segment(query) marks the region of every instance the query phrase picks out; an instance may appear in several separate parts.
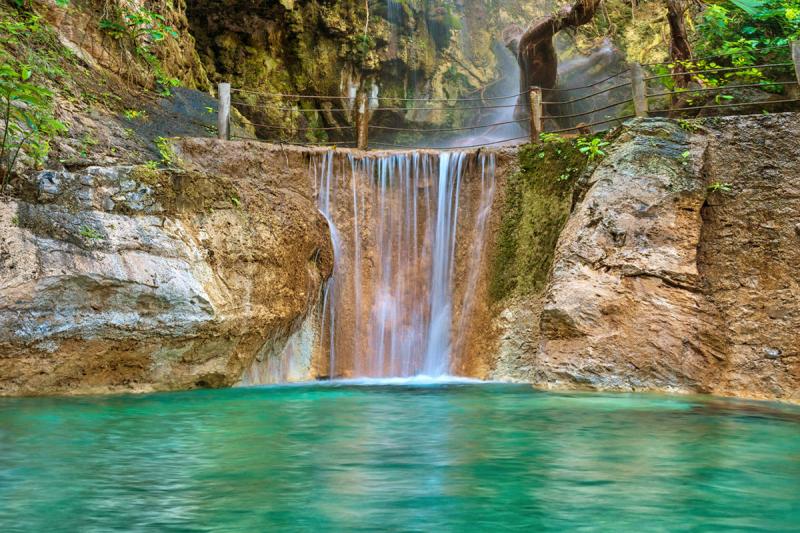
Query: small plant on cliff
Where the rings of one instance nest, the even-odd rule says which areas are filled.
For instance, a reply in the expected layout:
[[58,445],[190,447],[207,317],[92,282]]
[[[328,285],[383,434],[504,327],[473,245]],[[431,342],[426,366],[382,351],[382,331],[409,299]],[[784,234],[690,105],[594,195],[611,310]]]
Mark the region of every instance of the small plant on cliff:
[[717,181],[710,184],[707,188],[710,193],[717,192],[732,192],[732,186],[730,183],[726,183]]
[[556,133],[548,133],[544,132],[540,134],[540,140],[544,143],[562,143],[566,142],[566,139],[560,135]]
[[99,27],[106,32],[113,38],[119,40],[127,40],[132,43],[135,53],[148,64],[159,86],[159,94],[166,96],[171,96],[171,88],[179,86],[181,82],[176,78],[170,77],[164,71],[160,61],[153,51],[153,45],[164,40],[169,36],[177,38],[179,34],[170,26],[166,24],[163,16],[147,9],[138,9],[134,10],[125,8],[113,18],[105,17],[100,20]]
[[167,167],[176,166],[180,165],[180,159],[175,153],[169,140],[164,137],[158,137],[153,141],[160,155],[162,164]]
[[0,67],[0,105],[2,109],[0,117],[0,137],[2,141],[0,148],[0,192],[4,192],[10,179],[19,156],[23,150],[38,164],[43,162],[49,151],[49,139],[59,133],[66,131],[66,126],[51,115],[50,108],[52,93],[45,88],[31,82],[32,70],[27,64],[17,67],[5,62]]
[[79,234],[83,237],[88,240],[97,240],[102,239],[102,234],[93,228],[84,225],[79,228]]
[[677,122],[680,128],[685,131],[689,133],[693,133],[697,131],[703,127],[698,123],[696,121],[684,119],[678,119]]
[[148,117],[147,112],[145,111],[133,109],[128,109],[123,112],[123,115],[129,120],[138,120],[136,119],[146,120]]
[[597,137],[591,138],[586,138],[582,137],[577,140],[577,146],[579,151],[586,156],[590,162],[594,161],[606,155],[605,151],[602,148],[609,145],[609,142],[605,141],[601,138]]

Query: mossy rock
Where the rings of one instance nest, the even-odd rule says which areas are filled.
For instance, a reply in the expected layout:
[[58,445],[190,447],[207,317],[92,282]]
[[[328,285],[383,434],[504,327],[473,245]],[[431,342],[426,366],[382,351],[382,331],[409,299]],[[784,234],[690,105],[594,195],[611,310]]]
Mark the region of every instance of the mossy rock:
[[569,216],[574,190],[579,177],[587,165],[586,160],[572,141],[559,139],[539,145],[526,145],[519,149],[519,170],[508,179],[494,261],[490,292],[491,297],[496,301],[515,294],[526,294],[540,292],[546,285],[559,235]]

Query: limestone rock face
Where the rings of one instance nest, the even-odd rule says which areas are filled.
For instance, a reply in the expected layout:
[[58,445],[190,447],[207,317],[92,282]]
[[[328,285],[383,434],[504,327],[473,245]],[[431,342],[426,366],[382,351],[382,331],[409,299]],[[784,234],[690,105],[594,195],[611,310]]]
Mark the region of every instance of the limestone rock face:
[[91,167],[77,173],[45,171],[35,176],[20,199],[0,201],[0,394],[18,394],[157,390],[230,385],[238,381],[257,356],[276,352],[299,327],[319,298],[321,284],[332,272],[332,254],[327,226],[311,199],[285,187],[265,187],[252,178],[231,179],[194,172],[168,174],[135,167]]
[[524,359],[528,377],[541,386],[636,390],[648,389],[687,392],[707,392],[763,398],[800,399],[800,229],[800,121],[792,114],[718,119],[704,129],[689,133],[671,121],[654,119],[632,122],[615,142],[606,159],[592,172],[587,192],[575,208],[559,239],[550,282],[545,293],[533,355]]

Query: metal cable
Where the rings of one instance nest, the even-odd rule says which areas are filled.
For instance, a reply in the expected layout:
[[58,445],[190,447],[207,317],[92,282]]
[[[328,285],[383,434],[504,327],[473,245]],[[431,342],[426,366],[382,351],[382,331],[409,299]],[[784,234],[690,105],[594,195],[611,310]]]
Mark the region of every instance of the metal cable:
[[[444,102],[471,101],[501,100],[518,97],[523,94],[527,94],[527,91],[504,96],[476,98],[457,98],[453,99],[441,98],[411,98],[388,96],[379,96],[375,98],[390,100],[411,101]],[[338,95],[334,96],[289,94],[287,93],[263,93],[242,89],[231,88],[231,92],[237,92],[267,97],[291,98],[304,99],[327,99],[354,100],[356,97]]]
[[316,98],[321,99],[354,99],[354,97],[337,95],[338,96],[305,95],[282,93],[265,93],[239,88],[231,88],[231,93],[236,92],[256,95],[261,96],[272,96],[286,98],[303,98],[312,99]]
[[314,127],[309,126],[305,127],[300,126],[293,128],[290,126],[277,126],[264,124],[254,123],[249,123],[249,125],[256,127],[260,127],[270,129],[284,130],[285,129],[308,130],[344,130],[353,129],[356,127],[351,125],[345,126]]
[[633,98],[614,103],[603,107],[580,113],[565,115],[547,115],[542,118],[549,119],[568,118],[572,118],[591,114],[611,108],[619,105],[633,102]]
[[422,128],[400,128],[384,126],[368,125],[369,128],[393,131],[431,132],[443,132],[460,131],[477,129],[522,122],[529,122],[529,117],[524,119],[512,120],[489,124],[476,126],[453,128],[430,129]]
[[372,111],[402,111],[423,110],[427,111],[446,110],[450,111],[457,110],[491,109],[517,107],[517,104],[507,104],[505,105],[477,106],[469,107],[435,107],[431,108],[427,107],[412,107],[408,108],[396,107],[377,107],[372,109]]
[[611,122],[617,121],[621,121],[626,120],[630,118],[633,118],[637,115],[627,115],[621,117],[585,124],[573,127],[554,130],[549,131],[546,133],[558,133],[575,130],[581,129],[604,124]]
[[616,85],[600,91],[584,96],[570,100],[564,101],[543,101],[542,104],[553,105],[565,104],[572,103],[590,98],[619,88],[624,87],[632,83],[629,81],[624,83]]
[[262,139],[254,137],[231,135],[231,139],[235,139],[255,141],[259,142],[283,145],[312,146],[333,146],[355,144],[355,141],[328,142],[320,143],[304,143],[292,141],[286,141],[270,139]]
[[681,111],[718,108],[737,107],[757,106],[769,104],[787,103],[800,102],[800,99],[783,99],[781,100],[770,100],[759,102],[720,104],[675,108],[662,110],[650,111],[650,113],[665,113]]
[[771,85],[790,85],[799,83],[794,81],[787,81],[785,82],[773,82],[754,84],[728,85],[716,87],[693,89],[689,89],[682,91],[669,91],[647,95],[649,97],[657,97],[671,95],[688,95],[692,93],[740,88],[757,87],[767,87]]
[[784,48],[788,48],[788,45],[783,45],[779,46],[765,47],[760,49],[747,51],[740,51],[706,56],[699,58],[694,58],[686,60],[673,60],[664,62],[644,63],[640,64],[643,66],[656,66],[674,64],[679,64],[683,62],[687,63],[706,60],[712,58],[727,57],[739,54],[750,53],[755,53]]
[[713,69],[707,69],[696,71],[692,71],[676,73],[672,73],[643,77],[644,81],[669,77],[673,77],[715,72],[742,70],[754,68],[783,67],[781,66],[793,66],[793,62],[786,62],[782,63],[777,63],[747,66],[733,67],[728,67]]
[[272,104],[268,103],[262,104],[253,104],[237,101],[235,101],[230,104],[257,109],[259,109],[266,107],[273,109],[285,111],[305,111],[314,112],[335,111],[339,111],[339,109],[332,109],[328,110],[323,108],[314,108],[310,109],[299,107],[290,107],[280,106],[280,104]]
[[504,96],[476,98],[457,98],[453,99],[439,98],[405,98],[389,96],[376,96],[377,99],[391,100],[410,101],[446,102],[482,101],[493,100],[500,100],[504,99],[515,98],[521,95],[529,93],[527,91]]
[[[431,111],[444,110],[448,111],[459,110],[467,110],[490,109],[517,107],[517,104],[509,104],[505,105],[476,106],[468,107],[380,107],[372,108],[371,111],[407,111],[420,110]],[[234,105],[241,105],[247,107],[256,108],[267,107],[271,109],[282,111],[314,112],[335,111],[335,110],[328,110],[321,108],[315,108],[287,107],[277,104],[265,103],[260,105],[243,103],[238,101],[231,104]]]
[[542,92],[566,91],[570,91],[574,90],[590,88],[594,86],[610,80],[623,74],[627,73],[631,70],[629,68],[619,72],[608,77],[584,86],[579,86],[564,88],[541,88]]
[[391,143],[375,142],[371,144],[400,148],[424,150],[427,149],[433,149],[440,150],[451,149],[455,150],[459,149],[480,147],[498,144],[518,140],[530,140],[529,135],[524,137],[519,137],[484,143],[468,145],[454,146],[425,146],[421,147],[417,146],[400,145]]

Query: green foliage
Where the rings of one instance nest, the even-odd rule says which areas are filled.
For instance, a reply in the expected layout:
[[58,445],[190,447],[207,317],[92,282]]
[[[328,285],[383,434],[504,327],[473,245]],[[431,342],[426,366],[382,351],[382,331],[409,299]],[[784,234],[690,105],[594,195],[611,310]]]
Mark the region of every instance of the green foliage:
[[102,234],[95,229],[85,225],[82,225],[79,230],[79,234],[83,237],[88,240],[99,240],[103,238]]
[[80,149],[80,157],[87,158],[92,148],[97,145],[99,141],[90,133],[86,133],[81,137]]
[[716,192],[732,192],[732,184],[728,183],[716,181],[716,182],[711,183],[707,188],[710,193]]
[[[693,68],[734,67],[748,67],[763,63],[787,62],[791,60],[789,43],[800,38],[800,0],[722,0],[724,1],[707,6],[700,16],[697,32],[698,39],[695,45],[695,52],[698,57],[719,55],[715,62],[710,62],[707,66],[699,62],[692,62]],[[708,85],[717,86],[733,78],[751,82],[775,80],[780,78],[782,70],[774,68],[762,69],[753,67],[739,71],[715,74],[707,77]],[[767,87],[777,92],[778,87]],[[791,72],[789,66],[783,73]]]
[[606,141],[605,141],[600,137],[594,137],[590,138],[582,137],[577,140],[578,150],[587,157],[590,162],[592,162],[606,155],[602,148],[610,144]]
[[[28,0],[12,0],[12,3],[18,8],[25,8]],[[55,0],[56,6],[63,8],[67,7],[69,4],[69,0]]]
[[164,137],[158,137],[153,141],[160,155],[162,164],[167,167],[178,166],[180,165],[180,160],[175,153],[169,140]]
[[104,17],[100,20],[99,26],[113,37],[118,39],[129,37],[138,43],[144,43],[148,48],[151,43],[164,40],[168,35],[177,38],[179,34],[170,26],[166,25],[162,15],[146,9],[140,9],[132,10],[126,7],[117,18]]
[[677,119],[677,123],[681,129],[689,133],[694,133],[703,127],[697,122],[692,120],[682,119]]
[[566,139],[560,135],[556,133],[548,133],[544,132],[539,135],[541,141],[546,144],[549,143],[562,143],[566,142]]
[[134,10],[124,7],[116,16],[102,18],[98,26],[116,40],[127,40],[133,44],[135,53],[145,61],[152,71],[159,88],[157,92],[163,96],[171,96],[171,89],[180,85],[180,79],[168,76],[164,71],[160,61],[153,51],[153,46],[169,37],[177,38],[178,34],[172,27],[166,24],[163,16],[155,12],[142,8]]
[[128,109],[123,112],[123,114],[126,118],[130,120],[138,120],[136,119],[146,120],[148,116],[146,111],[132,109]]
[[37,164],[41,164],[47,156],[50,148],[49,140],[54,136],[66,131],[66,126],[52,116],[51,109],[52,93],[47,89],[32,82],[33,71],[29,65],[15,65],[3,62],[0,66],[0,126],[0,137],[2,141],[0,148],[0,191],[4,192],[9,181],[20,152],[24,150]]

